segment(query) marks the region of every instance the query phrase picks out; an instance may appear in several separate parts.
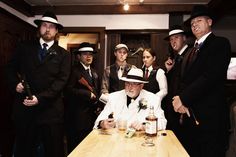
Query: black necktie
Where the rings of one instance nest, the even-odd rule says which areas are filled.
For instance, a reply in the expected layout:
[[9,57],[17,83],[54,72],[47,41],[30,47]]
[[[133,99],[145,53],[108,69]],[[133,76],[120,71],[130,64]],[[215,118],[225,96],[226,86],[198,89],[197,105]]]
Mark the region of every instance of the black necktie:
[[47,46],[49,46],[45,43],[43,43],[43,47],[41,51],[40,52],[40,58],[41,62],[45,57],[47,52]]
[[90,69],[87,69],[85,70],[88,76],[89,81],[92,85],[93,83],[92,77],[90,73]]
[[86,69],[87,74],[91,77],[90,70],[91,69]]
[[181,55],[177,54],[175,60],[176,63],[178,63],[182,61],[183,57]]

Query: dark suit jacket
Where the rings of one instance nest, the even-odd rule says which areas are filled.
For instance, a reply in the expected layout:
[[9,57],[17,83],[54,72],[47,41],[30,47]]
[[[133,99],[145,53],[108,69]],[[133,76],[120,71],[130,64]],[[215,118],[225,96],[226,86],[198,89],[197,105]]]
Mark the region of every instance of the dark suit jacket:
[[[97,104],[99,96],[99,79],[97,74],[94,69],[91,68],[92,77],[93,79],[93,83],[90,83],[89,80],[88,75],[81,63],[76,64],[78,65],[73,66],[72,72],[66,90],[68,103],[67,110],[67,120],[68,126],[73,127],[77,130],[90,129],[92,129],[96,118],[96,116],[95,112],[97,108]],[[86,81],[92,89],[92,91],[83,83],[80,81],[78,81],[82,78],[86,80]],[[91,92],[92,92],[96,95],[96,99],[91,99]]]
[[23,92],[23,94],[16,93],[16,98],[14,106],[14,117],[17,121],[21,121],[23,122],[28,119],[35,120],[40,123],[55,123],[62,122],[64,118],[64,106],[62,100],[62,95],[61,93],[69,77],[70,71],[70,57],[68,52],[64,49],[56,44],[52,45],[48,51],[47,55],[41,63],[39,59],[38,52],[41,47],[38,39],[34,41],[27,41],[22,43],[17,47],[16,52],[12,59],[7,66],[7,76],[9,83],[9,85],[13,92],[15,92],[16,85],[21,81],[19,77],[17,77],[17,73],[22,76],[24,75],[31,89],[33,95],[37,97],[39,104],[35,106],[31,107],[25,107],[22,103],[26,96]]
[[182,64],[183,61],[185,56],[188,52],[190,49],[188,46],[180,56],[176,55],[174,59],[175,59],[175,63],[172,69],[167,73],[166,73],[168,84],[168,93],[166,97],[166,104],[163,105],[163,108],[165,112],[166,117],[168,122],[167,124],[167,128],[170,129],[174,130],[178,137],[178,127],[180,127],[179,118],[180,118],[180,114],[174,111],[172,104],[172,98],[177,95],[180,89],[181,78]]
[[[222,130],[228,131],[225,127],[227,117],[226,114],[228,109],[225,100],[224,84],[226,77],[227,69],[230,59],[231,48],[228,40],[222,37],[218,37],[211,33],[206,39],[203,44],[199,51],[196,59],[193,63],[189,68],[184,67],[185,69],[189,69],[184,71],[182,80],[181,91],[179,95],[184,105],[191,108],[195,114],[200,124],[195,131],[196,135],[202,135],[205,137],[207,137],[214,132],[214,135],[219,135],[224,131]],[[188,59],[187,55],[182,64],[185,65],[187,57]]]

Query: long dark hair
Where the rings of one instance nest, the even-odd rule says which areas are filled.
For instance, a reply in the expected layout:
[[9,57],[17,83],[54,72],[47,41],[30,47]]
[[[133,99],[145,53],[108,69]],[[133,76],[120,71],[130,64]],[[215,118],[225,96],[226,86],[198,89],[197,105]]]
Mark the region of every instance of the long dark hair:
[[[144,50],[145,51],[146,51],[150,53],[152,57],[155,57],[156,58],[153,62],[152,64],[153,68],[157,67],[156,59],[157,61],[156,53],[150,48],[145,48],[143,51],[144,54]],[[142,54],[142,55],[143,55],[143,54]]]

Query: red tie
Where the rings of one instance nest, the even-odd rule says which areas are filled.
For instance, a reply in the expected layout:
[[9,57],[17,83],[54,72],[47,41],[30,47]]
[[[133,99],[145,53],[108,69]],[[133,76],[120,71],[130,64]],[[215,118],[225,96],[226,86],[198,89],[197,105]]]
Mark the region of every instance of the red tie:
[[145,73],[145,78],[147,81],[148,77],[148,72],[149,72],[148,68],[146,68]]
[[188,58],[187,63],[188,66],[191,65],[196,58],[197,54],[199,50],[198,42],[197,44],[196,42],[190,53]]

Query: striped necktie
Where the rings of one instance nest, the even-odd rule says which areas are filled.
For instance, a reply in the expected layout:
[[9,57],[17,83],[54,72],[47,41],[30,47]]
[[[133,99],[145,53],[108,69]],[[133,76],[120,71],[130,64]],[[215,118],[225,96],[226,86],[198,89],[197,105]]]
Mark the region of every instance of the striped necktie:
[[187,66],[189,66],[193,63],[196,58],[199,51],[199,45],[201,45],[196,42],[189,55],[187,61]]

